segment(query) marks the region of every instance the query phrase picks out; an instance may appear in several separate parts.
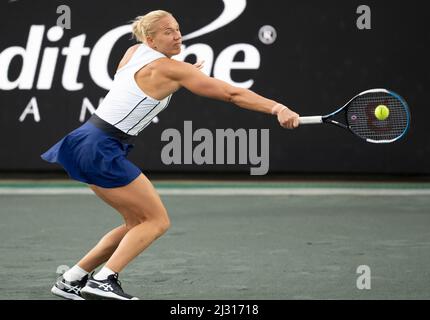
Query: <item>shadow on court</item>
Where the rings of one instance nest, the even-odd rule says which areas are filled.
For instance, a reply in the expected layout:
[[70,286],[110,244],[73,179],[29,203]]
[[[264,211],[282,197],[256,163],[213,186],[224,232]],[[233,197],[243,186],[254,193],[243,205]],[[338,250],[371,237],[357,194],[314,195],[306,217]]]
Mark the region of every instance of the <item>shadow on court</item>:
[[[427,195],[407,196],[384,196],[372,197],[345,195],[302,196],[292,195],[259,196],[179,195],[161,195],[171,217],[172,226],[168,233],[159,239],[125,269],[119,277],[126,291],[143,299],[430,299],[430,270],[430,228],[430,199]],[[0,257],[0,299],[58,299],[49,293],[56,276],[57,267],[64,265],[71,266],[108,231],[122,222],[118,214],[94,196],[85,194],[45,195],[13,195],[0,195]],[[371,273],[371,289],[357,289],[357,267],[361,265],[369,266]]]

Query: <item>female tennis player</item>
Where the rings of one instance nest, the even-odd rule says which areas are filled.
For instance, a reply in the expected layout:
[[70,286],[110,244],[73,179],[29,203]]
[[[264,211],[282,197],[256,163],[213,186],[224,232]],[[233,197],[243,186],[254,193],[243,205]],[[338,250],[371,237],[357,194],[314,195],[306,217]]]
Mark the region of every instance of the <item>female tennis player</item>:
[[[195,65],[170,59],[181,52],[181,35],[178,23],[169,12],[157,10],[136,18],[132,26],[133,35],[139,43],[129,48],[120,62],[111,89],[95,112],[87,122],[67,135],[41,156],[44,160],[62,165],[71,178],[88,184],[95,194],[120,213],[125,223],[109,232],[75,265],[59,278],[51,290],[52,294],[68,299],[80,300],[85,299],[111,299],[126,300],[139,299],[124,292],[118,280],[118,274],[137,256],[155,240],[168,230],[170,223],[166,209],[153,186],[140,169],[125,158],[133,146],[128,140],[143,130],[160,111],[167,107],[172,94],[180,88],[184,87],[195,94],[232,103],[243,108],[276,115],[281,127],[292,129],[299,125],[298,114],[278,102],[261,96],[249,90],[232,86],[220,80],[208,76],[199,70],[203,66],[199,63]],[[88,274],[104,263],[98,273]]]

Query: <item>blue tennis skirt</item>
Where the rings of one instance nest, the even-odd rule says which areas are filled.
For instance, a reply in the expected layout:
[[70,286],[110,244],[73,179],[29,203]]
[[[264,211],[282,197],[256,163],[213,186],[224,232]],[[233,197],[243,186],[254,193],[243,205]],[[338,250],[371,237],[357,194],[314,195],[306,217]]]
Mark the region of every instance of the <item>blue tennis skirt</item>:
[[[98,125],[104,121],[94,116],[84,124],[68,134],[47,151],[41,155],[42,159],[52,163],[60,163],[71,178],[89,184],[93,184],[101,187],[108,188],[120,187],[128,184],[138,177],[141,173],[140,169],[126,158],[128,154],[135,145],[124,142],[125,140],[110,132],[105,127]],[[90,121],[97,118],[98,122]]]

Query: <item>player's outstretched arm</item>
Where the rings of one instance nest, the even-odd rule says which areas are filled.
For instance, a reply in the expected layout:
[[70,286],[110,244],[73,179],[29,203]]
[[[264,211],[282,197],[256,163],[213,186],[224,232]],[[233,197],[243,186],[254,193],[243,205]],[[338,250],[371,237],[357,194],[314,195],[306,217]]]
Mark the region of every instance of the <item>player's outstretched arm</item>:
[[265,113],[277,115],[280,125],[286,128],[294,128],[298,126],[298,119],[299,115],[285,106],[273,100],[264,97],[250,90],[233,86],[221,80],[214,78],[208,76],[189,63],[182,62],[174,60],[169,60],[164,63],[160,70],[170,80],[175,81],[181,86],[198,95],[223,101],[230,102],[240,107],[251,110]]

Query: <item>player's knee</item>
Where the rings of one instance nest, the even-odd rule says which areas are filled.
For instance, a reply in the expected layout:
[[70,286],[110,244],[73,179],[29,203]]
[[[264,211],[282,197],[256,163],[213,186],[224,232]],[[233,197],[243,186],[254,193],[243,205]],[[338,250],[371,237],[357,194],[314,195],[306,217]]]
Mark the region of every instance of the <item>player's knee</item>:
[[171,225],[170,220],[167,215],[166,217],[164,217],[158,221],[157,225],[158,227],[158,234],[161,235],[167,232]]
[[165,221],[164,224],[164,232],[165,232],[170,229],[171,225],[171,222],[168,216],[167,216]]
[[163,233],[165,233],[170,227],[170,221],[167,210],[166,209],[164,206],[162,206],[157,213],[156,218],[156,223],[158,226],[159,230]]
[[167,232],[171,225],[170,220],[167,214],[160,217],[154,221],[153,222],[154,228],[155,226],[156,233],[158,237],[162,235]]

